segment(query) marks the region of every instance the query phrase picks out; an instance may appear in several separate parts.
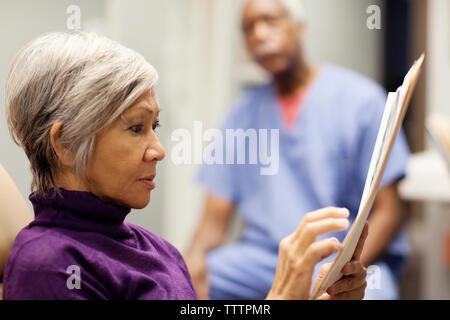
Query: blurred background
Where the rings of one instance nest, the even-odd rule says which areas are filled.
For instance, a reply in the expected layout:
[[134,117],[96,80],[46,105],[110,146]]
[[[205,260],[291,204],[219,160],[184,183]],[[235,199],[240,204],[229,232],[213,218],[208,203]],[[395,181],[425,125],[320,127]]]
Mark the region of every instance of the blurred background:
[[[7,1],[0,0],[0,161],[18,186],[23,196],[27,198],[30,192],[31,176],[27,159],[23,151],[12,142],[5,122],[4,89],[11,62],[16,52],[30,40],[43,33],[51,31],[66,31],[74,24],[73,15],[79,9],[80,30],[96,31],[140,52],[159,71],[160,79],[156,89],[162,111],[159,136],[166,149],[166,160],[159,164],[157,182],[159,187],[153,191],[152,202],[146,209],[134,212],[126,219],[144,226],[167,239],[181,251],[185,250],[201,211],[203,193],[193,180],[199,167],[195,165],[175,165],[170,159],[171,148],[176,144],[169,138],[174,129],[183,128],[193,131],[194,121],[202,120],[204,129],[218,126],[230,105],[246,86],[263,81],[266,77],[247,57],[241,36],[237,1],[223,0],[26,0]],[[426,66],[417,87],[404,124],[410,147],[414,153],[410,161],[407,178],[402,182],[400,190],[408,212],[407,227],[412,249],[410,261],[402,282],[401,297],[405,299],[450,299],[450,146],[446,149],[446,140],[450,134],[450,68],[450,0],[303,0],[307,19],[307,32],[304,46],[309,60],[315,63],[332,63],[355,70],[373,79],[392,92],[399,86],[412,63],[422,52],[426,53]],[[370,30],[365,23],[370,15],[366,11],[369,6],[376,4],[381,8],[381,29]],[[232,238],[238,235],[240,222],[236,221]]]

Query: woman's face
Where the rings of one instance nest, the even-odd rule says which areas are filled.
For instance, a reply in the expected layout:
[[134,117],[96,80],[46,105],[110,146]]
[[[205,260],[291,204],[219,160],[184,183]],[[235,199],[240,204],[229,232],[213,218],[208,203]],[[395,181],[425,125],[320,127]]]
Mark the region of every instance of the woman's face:
[[150,191],[155,188],[156,163],[164,158],[165,152],[155,132],[159,119],[159,106],[153,90],[149,90],[145,93],[114,122],[109,126],[101,131],[96,137],[94,152],[87,169],[88,184],[87,189],[105,202],[132,208],[140,209],[145,207],[150,202]]

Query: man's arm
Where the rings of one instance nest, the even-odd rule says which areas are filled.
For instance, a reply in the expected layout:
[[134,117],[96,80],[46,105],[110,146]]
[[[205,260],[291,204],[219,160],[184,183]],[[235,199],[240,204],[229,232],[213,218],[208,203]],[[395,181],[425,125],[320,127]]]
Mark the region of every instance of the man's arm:
[[198,227],[195,232],[188,251],[195,250],[195,251],[200,250],[206,252],[219,246],[223,243],[228,230],[229,223],[231,219],[235,206],[233,202],[213,195],[207,195],[204,208],[203,215]]
[[202,217],[193,237],[189,247],[184,257],[187,265],[195,288],[199,299],[209,299],[209,284],[207,276],[206,256],[207,252],[222,245],[226,237],[231,218],[235,208],[234,203],[228,200],[211,195],[207,195]]
[[383,188],[379,191],[375,199],[371,215],[369,219],[370,227],[370,232],[366,240],[364,248],[361,256],[361,260],[364,265],[368,266],[376,262],[376,261],[383,253],[400,228],[403,220],[403,210],[401,201],[398,194],[398,180],[390,185]]

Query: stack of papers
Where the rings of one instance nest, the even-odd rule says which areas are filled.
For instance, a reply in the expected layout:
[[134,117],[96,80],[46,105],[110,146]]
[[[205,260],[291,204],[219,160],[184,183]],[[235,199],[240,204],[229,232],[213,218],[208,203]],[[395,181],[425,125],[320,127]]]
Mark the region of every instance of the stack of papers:
[[334,260],[331,267],[326,275],[313,289],[311,297],[313,299],[320,297],[326,290],[343,276],[341,272],[345,264],[351,260],[376,196],[377,192],[389,155],[402,123],[413,91],[423,65],[424,56],[423,54],[413,65],[405,77],[402,85],[398,88],[396,92],[389,92],[372,157],[362,197],[360,203],[358,214],[343,243],[343,248],[338,254]]

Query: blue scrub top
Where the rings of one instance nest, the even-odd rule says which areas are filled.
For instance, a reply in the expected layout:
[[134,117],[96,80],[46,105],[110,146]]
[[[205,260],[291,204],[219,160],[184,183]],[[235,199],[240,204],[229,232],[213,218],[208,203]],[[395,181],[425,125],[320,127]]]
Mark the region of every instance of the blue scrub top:
[[[212,286],[231,293],[240,292],[238,297],[251,298],[263,298],[271,287],[277,262],[278,245],[282,238],[294,232],[306,213],[328,206],[347,207],[352,214],[349,220],[353,221],[357,213],[386,100],[386,92],[374,82],[354,72],[334,66],[326,65],[321,70],[308,89],[302,109],[290,130],[284,128],[273,83],[249,89],[230,111],[222,127],[223,137],[225,129],[279,129],[279,171],[273,175],[261,175],[261,164],[203,164],[197,179],[208,193],[233,201],[242,217],[245,225],[242,238],[237,242],[211,251],[208,258]],[[393,147],[380,187],[387,186],[405,175],[409,151],[403,132],[400,132]],[[400,233],[390,244],[384,258],[396,274],[408,249],[405,238]],[[318,240],[334,236],[343,241],[346,231],[322,235]],[[239,148],[250,151],[247,143],[234,145],[235,151]],[[330,262],[334,255],[323,261]],[[224,155],[228,151],[224,145]]]

